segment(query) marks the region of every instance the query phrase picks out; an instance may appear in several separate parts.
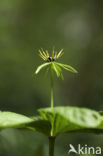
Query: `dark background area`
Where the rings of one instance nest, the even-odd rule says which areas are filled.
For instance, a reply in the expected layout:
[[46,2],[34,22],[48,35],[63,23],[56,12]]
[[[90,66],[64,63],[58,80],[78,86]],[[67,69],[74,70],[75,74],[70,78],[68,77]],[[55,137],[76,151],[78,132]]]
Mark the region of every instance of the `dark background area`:
[[[72,0],[7,0],[1,0],[0,3],[0,110],[5,111],[10,111],[30,116],[37,114],[37,109],[41,107],[50,107],[50,84],[49,77],[46,77],[43,71],[37,76],[32,76],[37,66],[41,64],[42,60],[38,56],[38,49],[42,48],[47,49],[51,52],[53,47],[58,51],[63,48],[65,53],[59,62],[71,65],[79,71],[79,74],[73,74],[64,71],[65,81],[58,80],[55,76],[55,106],[74,106],[85,107],[97,110],[103,110],[103,0],[85,0],[87,1],[79,0],[78,1]],[[0,132],[0,156],[47,156],[48,154],[48,141],[42,134],[25,130],[20,131],[15,129],[8,129]],[[70,143],[76,146],[79,144],[88,144],[88,146],[98,146],[102,147],[103,143],[103,135],[99,135],[82,133],[63,134],[57,138],[56,145],[56,156],[67,156],[68,148]]]

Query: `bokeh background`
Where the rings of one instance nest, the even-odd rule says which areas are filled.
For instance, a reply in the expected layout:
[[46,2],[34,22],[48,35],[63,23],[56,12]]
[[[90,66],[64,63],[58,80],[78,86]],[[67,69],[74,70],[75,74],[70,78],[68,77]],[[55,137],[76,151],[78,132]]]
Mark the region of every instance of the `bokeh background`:
[[[64,106],[74,106],[85,107],[97,110],[103,110],[103,0],[77,0],[28,0],[0,0],[0,110],[5,111],[10,111],[30,116],[37,114],[37,109],[41,107],[46,107],[50,106],[50,84],[49,77],[42,72],[37,76],[33,76],[36,67],[42,63],[42,61],[38,56],[38,49],[42,48],[47,49],[51,52],[53,46],[58,51],[63,48],[65,53],[64,57],[59,61],[62,63],[70,64],[78,70],[80,74],[75,74],[64,72],[65,81],[58,80],[55,76],[55,106],[63,105]],[[0,132],[0,156],[48,156],[48,140],[41,134],[25,130],[20,131],[16,129],[8,129]],[[88,144],[88,146],[98,146],[103,147],[103,135],[99,135],[82,133],[63,134],[56,139],[56,156],[67,156],[70,143],[76,146],[80,143],[81,145]]]

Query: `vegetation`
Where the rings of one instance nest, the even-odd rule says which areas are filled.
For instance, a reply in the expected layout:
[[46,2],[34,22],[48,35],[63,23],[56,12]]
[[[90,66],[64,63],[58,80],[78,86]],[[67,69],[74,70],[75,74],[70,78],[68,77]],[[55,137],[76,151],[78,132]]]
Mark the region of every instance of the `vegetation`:
[[47,108],[40,108],[38,111],[39,115],[37,116],[29,117],[11,112],[0,112],[0,128],[1,130],[7,128],[12,128],[27,129],[34,131],[37,131],[44,134],[44,135],[48,137],[49,141],[49,156],[54,156],[54,152],[55,140],[58,135],[62,133],[77,132],[86,132],[95,133],[99,134],[103,132],[103,121],[102,112],[99,113],[99,112],[85,108],[73,107],[68,106],[66,107],[62,106],[56,107],[54,107],[53,90],[53,86],[54,80],[53,75],[55,71],[56,74],[58,78],[59,76],[62,80],[63,78],[62,69],[75,73],[77,73],[77,70],[76,70],[72,67],[68,65],[57,62],[55,61],[63,55],[63,50],[61,50],[58,54],[53,50],[51,55],[46,51],[42,50],[38,51],[40,52],[40,57],[46,62],[39,66],[36,71],[35,74],[39,73],[41,69],[45,68],[46,72],[50,73],[51,87],[51,107]]

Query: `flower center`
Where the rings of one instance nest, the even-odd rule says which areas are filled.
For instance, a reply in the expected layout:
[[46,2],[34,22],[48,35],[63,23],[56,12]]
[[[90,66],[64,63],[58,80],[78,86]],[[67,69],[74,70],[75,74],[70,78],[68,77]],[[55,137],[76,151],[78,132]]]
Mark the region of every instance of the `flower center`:
[[50,56],[49,55],[48,59],[50,62],[55,61],[55,58],[54,58]]

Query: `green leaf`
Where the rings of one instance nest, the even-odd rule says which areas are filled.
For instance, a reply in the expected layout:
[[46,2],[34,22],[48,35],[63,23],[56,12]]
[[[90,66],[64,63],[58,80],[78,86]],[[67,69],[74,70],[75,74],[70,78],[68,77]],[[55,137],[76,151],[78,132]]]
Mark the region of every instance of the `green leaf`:
[[[51,135],[55,136],[61,133],[75,131],[84,130],[84,131],[88,129],[92,129],[99,128],[99,126],[101,123],[101,117],[98,112],[84,108],[70,107],[54,107],[56,108],[51,108],[39,109],[39,111],[44,120],[46,120],[50,122],[51,126]],[[102,128],[103,130],[103,126],[102,124]]]
[[69,65],[58,63],[56,61],[56,64],[60,66],[66,70],[67,70],[74,73],[78,73],[76,69],[75,69]]
[[18,114],[11,112],[4,112],[0,111],[0,129],[9,128],[24,128],[26,124],[31,123],[33,120],[30,118],[23,115]]
[[103,111],[99,111],[99,113],[102,117],[103,115]]
[[95,133],[99,134],[103,133],[103,116],[101,116],[98,112],[88,109],[84,108],[72,107],[56,107],[54,108],[47,108],[39,109],[40,116],[34,117],[29,117],[11,112],[1,112],[0,110],[0,130],[7,128],[13,128],[28,129],[37,131],[44,134],[48,136],[56,136],[62,133],[67,132],[84,132]]
[[46,62],[48,63],[45,63],[39,66],[38,67],[35,72],[35,74],[38,74],[42,68],[43,68],[49,65],[50,63],[51,62]]
[[34,117],[31,118],[23,115],[11,112],[1,112],[0,110],[0,128],[1,130],[7,128],[21,128],[26,129],[35,130],[42,133],[46,135],[49,135],[50,133],[51,126],[49,122],[45,120],[40,116]]
[[40,116],[36,117],[33,117],[33,119],[32,117],[33,121],[27,124],[26,127],[32,130],[35,130],[48,136],[50,135],[51,127],[51,125],[49,121],[45,120]]

